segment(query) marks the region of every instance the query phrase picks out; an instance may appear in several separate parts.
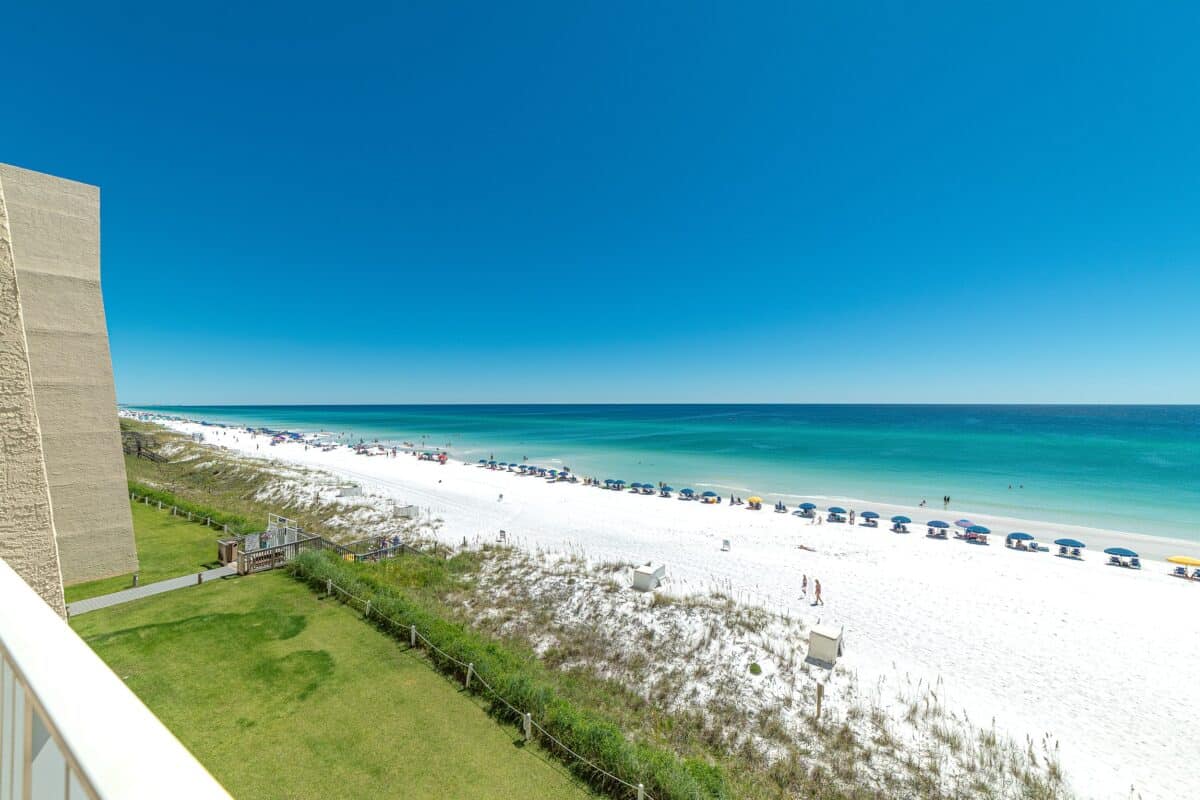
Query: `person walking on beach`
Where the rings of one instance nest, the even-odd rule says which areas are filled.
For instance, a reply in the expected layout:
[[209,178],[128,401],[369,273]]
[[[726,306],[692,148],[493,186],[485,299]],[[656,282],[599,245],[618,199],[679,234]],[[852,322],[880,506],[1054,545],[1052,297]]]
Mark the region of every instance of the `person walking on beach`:
[[819,579],[814,579],[814,600],[813,605],[824,605],[822,597],[822,591]]
[[849,512],[849,525],[852,526],[855,524],[855,512],[852,508]]
[[801,595],[802,599],[806,599],[807,595],[808,582],[806,574],[802,574]]

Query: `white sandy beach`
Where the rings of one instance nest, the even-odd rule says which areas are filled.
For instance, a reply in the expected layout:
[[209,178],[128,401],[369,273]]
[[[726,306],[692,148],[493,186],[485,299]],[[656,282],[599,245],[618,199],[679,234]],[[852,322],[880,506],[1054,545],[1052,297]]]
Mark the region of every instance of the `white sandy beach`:
[[[361,483],[365,489],[420,506],[445,521],[438,533],[448,544],[478,536],[493,539],[502,528],[522,546],[581,553],[594,560],[661,561],[667,565],[671,592],[705,591],[717,584],[733,588],[741,598],[845,628],[846,653],[840,664],[868,685],[881,676],[909,676],[940,685],[947,707],[964,710],[980,728],[995,724],[1019,741],[1049,734],[1061,747],[1061,761],[1073,790],[1085,797],[1170,798],[1196,795],[1189,769],[1200,761],[1200,625],[1200,584],[1171,577],[1163,556],[1176,553],[1196,555],[1197,545],[1114,532],[844,499],[815,500],[822,508],[833,503],[890,516],[901,512],[915,520],[908,535],[844,524],[813,525],[806,519],[771,512],[771,496],[763,510],[688,502],[544,480],[452,461],[444,466],[410,456],[366,458],[343,446],[329,452],[295,443],[272,446],[268,437],[173,420],[169,427],[241,453],[322,469]],[[965,516],[994,530],[990,547],[925,538],[923,520]],[[1060,559],[1051,552],[1025,553],[1004,548],[1003,532],[1024,529],[1045,545],[1066,534],[1088,543],[1083,562]],[[1107,566],[1102,548],[1120,544],[1141,552],[1144,566],[1141,572]],[[798,594],[801,574],[822,582],[826,606],[810,607]],[[721,539],[731,539],[732,550],[721,552]]]

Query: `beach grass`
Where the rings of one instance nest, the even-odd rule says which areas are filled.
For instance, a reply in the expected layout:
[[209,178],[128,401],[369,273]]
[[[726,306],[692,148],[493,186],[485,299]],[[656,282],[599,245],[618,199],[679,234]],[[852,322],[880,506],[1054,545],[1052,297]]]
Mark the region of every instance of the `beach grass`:
[[538,746],[523,746],[512,729],[497,725],[459,685],[430,668],[426,658],[360,621],[345,605],[321,599],[282,572],[218,581],[75,617],[71,625],[235,797],[274,798],[382,797],[441,798],[585,798],[591,792]]
[[[134,530],[139,566],[139,581],[142,585],[169,578],[194,573],[217,566],[216,531],[197,522],[189,522],[184,516],[175,516],[152,505],[133,503],[132,508]],[[121,575],[79,583],[65,587],[66,601],[69,603],[126,589],[132,586],[132,572]]]

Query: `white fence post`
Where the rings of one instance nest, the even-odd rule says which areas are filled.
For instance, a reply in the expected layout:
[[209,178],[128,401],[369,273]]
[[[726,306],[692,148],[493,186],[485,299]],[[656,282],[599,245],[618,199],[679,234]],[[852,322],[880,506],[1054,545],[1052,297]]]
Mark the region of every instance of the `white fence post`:
[[645,794],[644,785],[640,782],[637,787],[638,793],[638,800],[645,800]]
[[158,510],[162,510],[163,506],[161,499],[157,502],[157,506]]
[[332,585],[332,580],[327,578],[326,585],[326,591],[327,597],[332,596],[333,592]]
[[524,738],[527,743],[532,740],[532,726],[531,713],[525,712],[523,720]]
[[417,643],[417,630],[415,625],[410,625],[410,646],[415,648]]
[[470,686],[471,679],[473,675],[474,671],[473,662],[468,664],[468,668],[464,684],[465,689],[469,690]]
[[369,619],[371,612],[371,600],[367,600],[365,606],[364,617]]

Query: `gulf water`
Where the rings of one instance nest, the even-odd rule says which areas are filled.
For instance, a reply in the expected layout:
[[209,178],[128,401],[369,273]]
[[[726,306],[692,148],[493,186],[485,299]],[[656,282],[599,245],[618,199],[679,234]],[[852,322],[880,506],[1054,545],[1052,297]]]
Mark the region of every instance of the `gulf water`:
[[651,483],[786,500],[799,495],[854,498],[914,505],[924,499],[935,509],[948,494],[954,508],[1059,523],[1078,524],[1200,541],[1200,406],[822,405],[426,405],[310,406],[158,406],[137,408],[191,418],[305,432],[323,430],[341,434],[344,441],[416,442],[424,446],[448,448],[454,456],[471,461],[483,458],[569,468],[582,475]]

